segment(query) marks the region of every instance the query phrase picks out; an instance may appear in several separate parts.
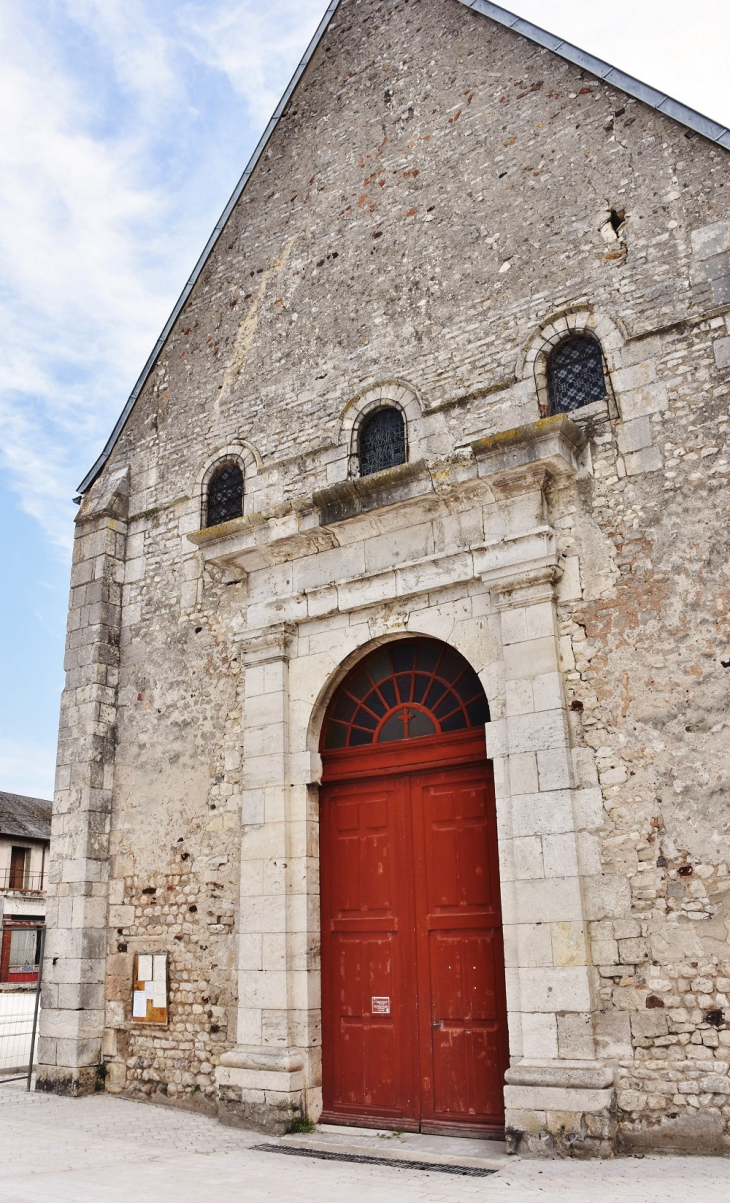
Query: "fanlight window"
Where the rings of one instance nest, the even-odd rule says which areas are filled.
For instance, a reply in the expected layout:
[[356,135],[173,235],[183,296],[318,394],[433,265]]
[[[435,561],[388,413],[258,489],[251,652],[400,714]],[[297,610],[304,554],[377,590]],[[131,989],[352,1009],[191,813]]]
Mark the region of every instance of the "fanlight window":
[[432,639],[409,639],[378,649],[355,667],[339,688],[328,709],[323,734],[324,749],[337,749],[415,739],[479,727],[490,720],[488,703],[477,674],[460,654],[446,645]]
[[236,463],[228,463],[221,467],[213,476],[208,487],[206,527],[212,527],[242,516],[243,512],[243,491],[244,483],[242,469]]
[[365,476],[406,462],[406,450],[405,423],[402,413],[394,407],[383,407],[370,414],[362,424],[359,441],[360,475]]
[[593,402],[603,399],[607,394],[601,348],[596,340],[587,336],[574,336],[560,343],[550,354],[547,367],[549,397],[551,413],[569,413]]

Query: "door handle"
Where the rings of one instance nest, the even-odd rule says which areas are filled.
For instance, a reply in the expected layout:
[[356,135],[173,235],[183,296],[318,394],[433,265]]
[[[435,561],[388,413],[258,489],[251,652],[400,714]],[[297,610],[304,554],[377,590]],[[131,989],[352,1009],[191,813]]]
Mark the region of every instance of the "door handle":
[[432,1023],[432,1027],[441,1027],[443,1022],[443,1021],[438,1020],[440,1021],[433,1021]]

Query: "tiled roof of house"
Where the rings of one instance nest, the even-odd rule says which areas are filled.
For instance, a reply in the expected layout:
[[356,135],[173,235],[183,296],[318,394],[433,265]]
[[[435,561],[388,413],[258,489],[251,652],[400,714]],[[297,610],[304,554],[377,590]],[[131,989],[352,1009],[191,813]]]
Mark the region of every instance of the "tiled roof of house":
[[50,840],[52,803],[48,800],[19,795],[0,791],[0,836],[13,836],[31,839]]

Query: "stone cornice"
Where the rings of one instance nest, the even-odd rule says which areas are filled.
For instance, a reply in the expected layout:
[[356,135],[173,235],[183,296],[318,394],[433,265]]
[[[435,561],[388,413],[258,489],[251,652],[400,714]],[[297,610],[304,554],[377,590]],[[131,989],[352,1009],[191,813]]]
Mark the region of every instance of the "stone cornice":
[[564,479],[575,476],[581,466],[581,453],[587,444],[583,431],[565,415],[559,415],[472,442],[470,455],[459,455],[429,463],[423,460],[406,464],[369,477],[346,480],[294,501],[287,507],[267,514],[253,513],[216,527],[193,532],[186,537],[200,549],[205,563],[250,572],[331,549],[351,541],[351,533],[346,526],[380,510],[397,507],[404,513],[404,525],[414,521],[414,509],[429,499],[437,505],[443,499],[465,495],[468,489],[482,492],[482,502],[542,488],[553,478]]
[[392,505],[433,491],[433,482],[425,459],[404,464],[364,477],[354,477],[314,493],[312,501],[320,516],[320,521],[323,526],[337,523],[384,506]]
[[129,517],[130,471],[126,465],[112,472],[95,485],[85,497],[75,518],[76,525],[80,526],[101,519],[112,519],[123,522]]
[[471,442],[471,449],[478,466],[480,476],[500,478],[519,476],[532,466],[537,466],[559,477],[574,475],[580,468],[580,455],[587,443],[586,433],[566,415],[560,414],[538,420],[534,423],[502,432]]

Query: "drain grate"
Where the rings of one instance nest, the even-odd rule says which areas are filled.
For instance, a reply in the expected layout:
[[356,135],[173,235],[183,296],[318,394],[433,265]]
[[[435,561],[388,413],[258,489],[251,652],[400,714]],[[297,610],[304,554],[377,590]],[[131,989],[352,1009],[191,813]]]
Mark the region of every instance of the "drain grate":
[[368,1155],[339,1153],[313,1149],[307,1149],[269,1144],[252,1145],[253,1150],[277,1153],[284,1155],[313,1158],[322,1160],[386,1166],[401,1169],[411,1169],[443,1173],[454,1175],[479,1177],[488,1176],[497,1172],[495,1169],[450,1165],[420,1161],[406,1161]]

